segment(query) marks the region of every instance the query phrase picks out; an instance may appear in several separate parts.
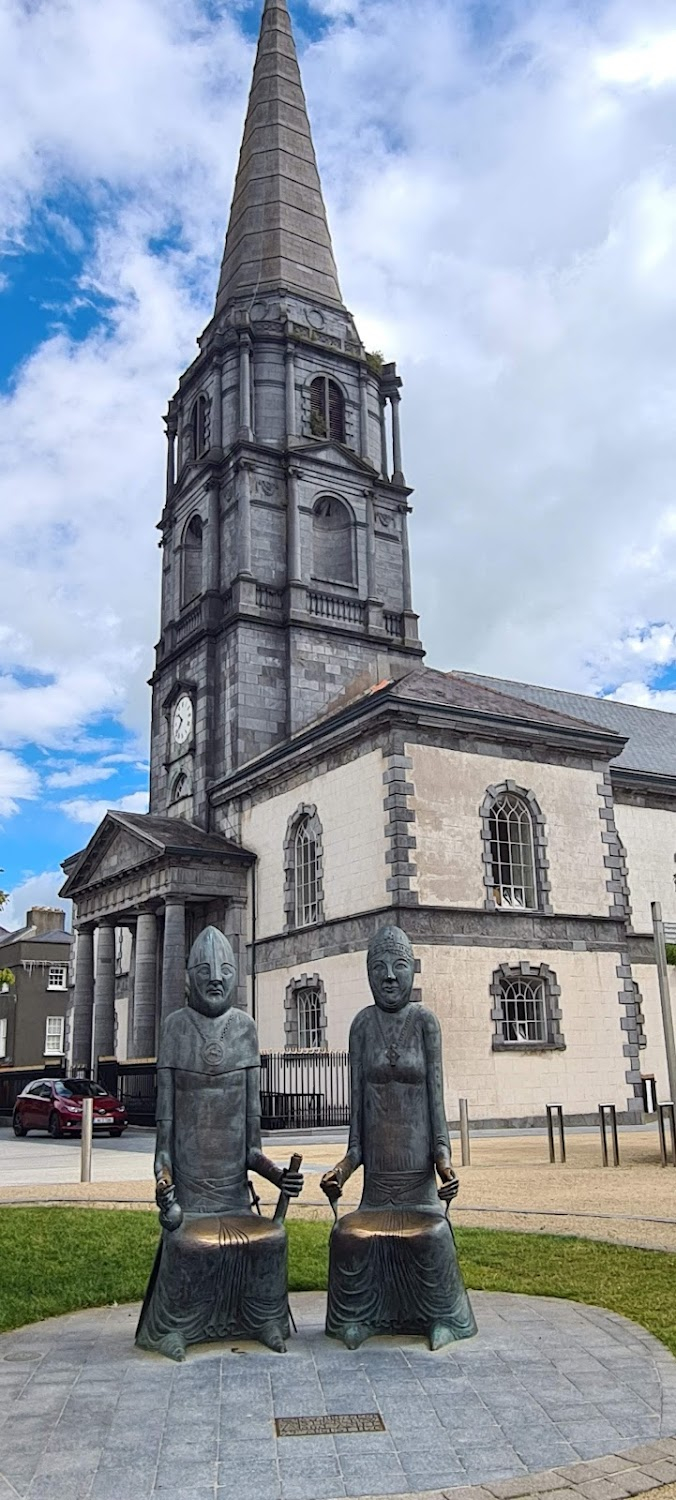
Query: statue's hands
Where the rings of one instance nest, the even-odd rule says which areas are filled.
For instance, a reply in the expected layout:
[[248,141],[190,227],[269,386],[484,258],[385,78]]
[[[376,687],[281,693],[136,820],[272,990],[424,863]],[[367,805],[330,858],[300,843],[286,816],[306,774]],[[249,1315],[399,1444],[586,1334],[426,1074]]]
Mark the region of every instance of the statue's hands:
[[441,1185],[438,1190],[438,1195],[442,1202],[448,1205],[457,1197],[459,1190],[459,1181],[454,1171],[448,1164],[437,1164],[437,1171],[441,1180]]
[[173,1184],[173,1165],[169,1151],[161,1149],[157,1149],[154,1162],[154,1173],[158,1187],[158,1193],[161,1185],[167,1186]]
[[342,1195],[343,1185],[342,1175],[339,1168],[335,1167],[323,1175],[320,1182],[320,1186],[332,1205],[338,1201]]
[[283,1171],[280,1186],[280,1191],[290,1198],[295,1198],[299,1196],[302,1191],[304,1184],[304,1175],[299,1171],[293,1171],[286,1167]]

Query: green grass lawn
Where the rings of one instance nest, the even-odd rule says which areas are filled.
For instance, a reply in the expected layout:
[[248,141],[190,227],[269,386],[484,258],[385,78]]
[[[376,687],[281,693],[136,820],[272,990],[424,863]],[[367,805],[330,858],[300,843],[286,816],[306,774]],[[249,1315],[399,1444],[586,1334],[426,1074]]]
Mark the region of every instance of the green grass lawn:
[[[139,1300],[143,1296],[158,1238],[157,1216],[152,1212],[29,1207],[0,1209],[0,1331],[81,1308]],[[580,1239],[475,1229],[457,1231],[458,1249],[468,1288],[562,1297],[608,1308],[634,1320],[659,1337],[676,1356],[676,1255],[622,1247]],[[290,1247],[289,1278],[291,1291],[322,1290],[326,1288],[329,1226],[323,1222],[292,1221],[288,1224]]]

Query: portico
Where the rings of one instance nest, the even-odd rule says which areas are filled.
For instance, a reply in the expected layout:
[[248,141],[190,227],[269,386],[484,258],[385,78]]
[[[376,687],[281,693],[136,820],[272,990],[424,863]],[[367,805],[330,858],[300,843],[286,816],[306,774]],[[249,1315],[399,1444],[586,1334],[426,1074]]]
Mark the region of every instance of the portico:
[[186,951],[203,926],[215,923],[229,937],[242,974],[238,1003],[245,1008],[245,921],[248,875],[254,856],[219,835],[209,834],[180,819],[109,812],[85,850],[68,862],[63,894],[76,902],[75,992],[71,1026],[73,1067],[91,1067],[100,1058],[115,1054],[115,934],[125,926],[133,932],[135,957],[128,1052],[136,1058],[155,1057],[159,1021],[184,1004],[183,988]]

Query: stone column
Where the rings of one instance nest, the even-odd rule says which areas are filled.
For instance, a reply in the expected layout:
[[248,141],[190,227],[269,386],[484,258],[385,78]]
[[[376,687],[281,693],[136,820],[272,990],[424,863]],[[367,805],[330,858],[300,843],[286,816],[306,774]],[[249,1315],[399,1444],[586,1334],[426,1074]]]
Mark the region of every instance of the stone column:
[[211,415],[211,425],[210,446],[216,448],[222,448],[222,404],[223,400],[222,391],[222,368],[220,363],[216,363]]
[[246,958],[247,940],[246,924],[247,918],[247,901],[232,900],[228,903],[223,922],[223,929],[232,946],[238,970],[238,983],[235,1003],[240,1009],[247,1010],[247,962]]
[[251,399],[251,340],[248,333],[240,334],[240,426],[239,437],[245,440],[252,440]]
[[206,542],[206,591],[218,591],[220,584],[220,487],[217,480],[211,480],[208,485],[208,516]]
[[79,927],[77,933],[73,1021],[72,1065],[74,1069],[85,1068],[88,1074],[91,1068],[94,996],[94,928]]
[[285,400],[287,441],[296,436],[296,402],[295,379],[295,347],[292,342],[287,342],[285,350]]
[[360,422],[360,451],[361,457],[368,460],[369,454],[369,434],[368,427],[369,423],[368,406],[368,378],[366,369],[361,368],[359,374]]
[[175,483],[176,461],[176,446],[177,426],[175,418],[166,420],[167,454],[166,483],[166,497],[168,501],[173,493]]
[[252,466],[247,460],[241,460],[237,466],[238,486],[238,573],[251,577],[252,569],[251,505],[251,482]]
[[99,925],[97,938],[94,1019],[93,1067],[95,1072],[99,1057],[113,1057],[115,1049],[115,923],[107,921]]
[[367,596],[370,601],[376,598],[375,536],[374,494],[370,491],[366,491],[367,548]]
[[387,441],[386,418],[385,412],[386,408],[386,397],[381,395],[380,400],[380,418],[381,440],[381,473],[383,478],[389,479],[388,448]]
[[165,903],[165,917],[162,968],[162,1022],[171,1013],[184,1005],[185,999],[186,956],[185,952],[186,928],[185,899],[177,897],[167,897]]
[[398,391],[393,391],[390,396],[392,415],[392,422],[394,482],[404,484],[404,478],[402,462],[400,416],[399,408],[401,399]]
[[300,518],[298,488],[298,470],[289,466],[287,473],[287,577],[289,583],[299,583],[301,579],[301,553]]
[[408,512],[407,508],[402,511],[401,517],[402,535],[403,569],[403,607],[405,613],[412,613],[412,596],[411,575],[409,541],[407,520]]
[[155,1044],[157,953],[157,919],[154,912],[141,912],[137,921],[135,957],[133,1021],[133,1052],[135,1058],[148,1058],[154,1056]]

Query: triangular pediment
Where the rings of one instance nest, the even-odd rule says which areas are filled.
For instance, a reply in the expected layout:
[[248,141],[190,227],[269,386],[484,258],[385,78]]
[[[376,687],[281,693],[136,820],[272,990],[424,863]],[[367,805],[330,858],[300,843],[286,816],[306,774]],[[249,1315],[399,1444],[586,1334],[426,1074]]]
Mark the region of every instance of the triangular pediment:
[[110,879],[126,871],[133,870],[162,854],[162,846],[152,837],[119,823],[113,813],[108,813],[95,832],[74,869],[70,873],[60,895],[71,898],[83,889]]
[[293,447],[293,458],[304,456],[311,460],[318,460],[339,470],[366,475],[373,481],[376,472],[373,465],[343,445],[330,440],[313,439],[305,443],[295,443]]

